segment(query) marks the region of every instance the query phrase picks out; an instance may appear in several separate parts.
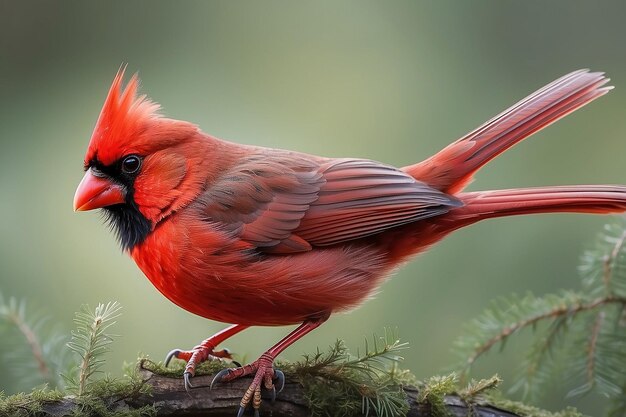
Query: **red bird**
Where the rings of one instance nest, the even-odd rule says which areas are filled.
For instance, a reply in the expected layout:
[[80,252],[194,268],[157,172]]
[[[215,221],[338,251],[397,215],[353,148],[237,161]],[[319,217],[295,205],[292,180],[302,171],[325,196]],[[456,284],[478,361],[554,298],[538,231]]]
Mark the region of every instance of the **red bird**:
[[320,157],[291,151],[240,145],[208,136],[192,123],[165,118],[156,113],[160,106],[137,94],[138,77],[133,76],[126,88],[122,89],[123,69],[116,75],[94,130],[84,161],[85,174],[74,197],[74,209],[79,211],[103,208],[121,243],[155,287],[171,301],[198,316],[234,324],[188,351],[174,350],[167,356],[187,360],[184,379],[186,388],[198,362],[229,356],[227,350],[215,350],[224,340],[251,326],[301,325],[249,365],[223,370],[214,381],[228,381],[251,373],[254,377],[238,409],[240,416],[251,400],[257,415],[261,400],[261,386],[275,391],[273,380],[283,378],[281,372],[273,369],[273,360],[288,346],[323,323],[333,313],[354,308],[368,298],[396,267],[453,231],[488,218],[521,214],[559,212],[609,213],[626,211],[626,185],[563,186],[472,192],[461,191],[483,165],[523,139],[611,90],[602,73],[579,70],[552,82],[423,162],[400,168],[365,159]]

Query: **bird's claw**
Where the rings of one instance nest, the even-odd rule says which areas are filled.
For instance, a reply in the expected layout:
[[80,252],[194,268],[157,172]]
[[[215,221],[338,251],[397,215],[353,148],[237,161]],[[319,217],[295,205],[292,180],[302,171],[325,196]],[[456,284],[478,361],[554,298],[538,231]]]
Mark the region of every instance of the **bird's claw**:
[[181,352],[181,350],[179,349],[173,349],[167,354],[165,359],[164,362],[164,366],[167,367],[168,367],[169,363],[170,363],[171,359],[175,357],[178,358],[178,356]]
[[277,395],[284,389],[285,383],[285,376],[283,372],[273,368],[273,359],[268,355],[248,365],[236,368],[227,368],[220,371],[213,377],[210,385],[211,389],[217,383],[231,381],[240,377],[248,375],[253,375],[254,377],[252,382],[246,391],[242,399],[237,413],[237,417],[243,416],[246,407],[251,404],[254,410],[255,417],[259,417],[259,410],[261,403],[261,388],[268,389],[271,402],[275,402]]
[[[285,376],[283,372],[273,368],[273,358],[268,355],[266,355],[251,364],[234,368],[227,368],[220,371],[214,376],[209,386],[210,390],[217,383],[230,381],[245,375],[254,375],[253,381],[244,395],[237,413],[237,417],[242,417],[247,406],[252,402],[255,417],[260,417],[259,410],[261,403],[261,386],[270,391],[271,402],[275,402],[277,395],[284,389],[285,383]],[[190,381],[193,376],[193,372],[195,368],[195,362],[189,359],[186,370],[183,375],[185,389],[189,393],[191,389],[195,388]],[[176,349],[168,353],[165,362],[167,365],[173,357],[179,358],[189,352]],[[224,350],[225,354],[229,354],[228,350]]]
[[191,384],[190,380],[193,375],[189,372],[184,372],[183,376],[184,380],[184,382],[185,390],[189,393],[191,388],[192,389],[195,388],[194,385]]
[[[217,351],[209,344],[206,341],[190,350],[172,349],[166,356],[164,362],[165,366],[168,367],[173,357],[188,362],[183,375],[184,379],[184,386],[186,391],[190,392],[190,388],[194,388],[190,381],[193,376],[194,376],[197,364],[207,361],[214,361],[212,360],[222,361],[228,359],[232,360],[231,352],[227,348]],[[241,367],[240,363],[233,361],[238,367]],[[215,377],[211,385],[216,382]]]
[[214,384],[217,383],[221,382],[223,377],[230,373],[229,367],[220,371],[215,375],[210,384],[210,389],[212,389]]
[[188,362],[192,359],[194,363],[201,363],[207,361],[211,361],[215,360],[220,361],[227,359],[231,361],[240,368],[239,362],[232,360],[232,354],[229,349],[225,348],[216,351],[212,346],[201,344],[190,350],[172,349],[166,356],[164,362],[166,367],[168,366],[173,357]]
[[284,388],[285,384],[285,376],[283,372],[281,370],[275,369],[274,372],[275,379],[277,379],[279,383],[280,388],[278,390],[278,394],[280,394]]

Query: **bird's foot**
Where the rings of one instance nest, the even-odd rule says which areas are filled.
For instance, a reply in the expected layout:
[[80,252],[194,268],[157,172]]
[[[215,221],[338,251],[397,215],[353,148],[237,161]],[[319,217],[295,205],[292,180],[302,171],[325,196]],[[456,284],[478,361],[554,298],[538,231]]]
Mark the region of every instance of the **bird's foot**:
[[[237,415],[237,417],[241,417],[249,403],[252,402],[255,417],[259,417],[259,410],[261,403],[261,386],[271,392],[272,401],[274,402],[277,392],[280,393],[284,387],[285,381],[285,377],[282,371],[273,369],[274,357],[267,353],[265,353],[258,359],[250,364],[233,368],[228,368],[221,371],[215,376],[211,383],[211,388],[214,383],[231,381],[246,375],[254,375],[252,382],[242,397]],[[277,380],[278,387],[274,384],[274,380]]]
[[196,366],[205,361],[221,361],[225,359],[229,359],[238,366],[242,366],[237,362],[232,360],[232,356],[229,349],[215,350],[215,346],[205,342],[204,342],[190,350],[185,350],[175,349],[169,352],[166,357],[164,362],[166,367],[168,366],[172,358],[180,359],[186,361],[187,363],[183,376],[184,377],[185,388],[188,392],[190,388],[194,388],[190,381],[191,377],[195,376]]

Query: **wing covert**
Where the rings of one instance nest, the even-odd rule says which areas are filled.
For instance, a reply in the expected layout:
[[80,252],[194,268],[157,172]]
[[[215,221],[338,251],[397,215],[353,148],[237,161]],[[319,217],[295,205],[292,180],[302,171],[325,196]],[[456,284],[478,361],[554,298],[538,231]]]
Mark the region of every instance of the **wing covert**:
[[324,182],[322,174],[318,172],[318,165],[311,161],[288,153],[276,155],[257,155],[249,157],[223,175],[202,197],[205,203],[205,212],[211,221],[222,223],[229,230],[261,250],[286,253],[311,250],[311,244],[294,234],[311,203],[317,199],[319,190]]

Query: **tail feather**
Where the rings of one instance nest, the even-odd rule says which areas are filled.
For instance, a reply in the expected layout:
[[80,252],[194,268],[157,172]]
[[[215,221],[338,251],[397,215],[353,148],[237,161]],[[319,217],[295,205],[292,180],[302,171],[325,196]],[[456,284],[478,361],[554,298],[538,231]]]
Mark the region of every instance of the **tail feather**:
[[609,81],[602,73],[579,70],[560,78],[537,91],[503,112],[425,161],[402,169],[415,178],[447,193],[455,193],[462,190],[472,179],[475,172],[492,159],[509,148],[532,134],[608,92],[613,87],[603,86]]
[[456,195],[466,204],[450,213],[457,222],[464,223],[473,223],[483,219],[514,215],[562,212],[591,213],[600,214],[617,213],[626,211],[626,186],[614,185],[581,185],[577,186],[562,186],[501,190],[485,191],[462,193]]
[[398,262],[423,251],[455,230],[468,226],[485,219],[517,215],[566,212],[600,214],[618,213],[626,211],[626,186],[618,185],[578,185],[484,191],[458,193],[454,195],[463,202],[463,206],[452,209],[447,213],[437,217],[416,222],[412,233],[406,233],[403,228],[387,232],[387,240],[392,258]]

